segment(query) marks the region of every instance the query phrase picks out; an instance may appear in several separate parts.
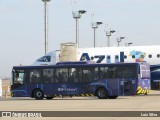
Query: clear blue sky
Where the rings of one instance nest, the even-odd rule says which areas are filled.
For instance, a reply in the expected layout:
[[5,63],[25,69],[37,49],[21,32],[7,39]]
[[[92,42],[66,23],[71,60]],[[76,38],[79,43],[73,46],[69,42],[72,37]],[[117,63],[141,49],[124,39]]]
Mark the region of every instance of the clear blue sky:
[[[72,16],[72,10],[78,10],[83,9],[88,12],[82,16],[79,22],[80,30],[79,28],[80,40],[80,47],[93,47],[93,30],[91,27],[91,21],[100,21],[104,23],[97,30],[96,39],[97,41],[96,46],[107,46],[107,38],[105,35],[105,30],[113,29],[118,31],[112,35],[111,40],[111,46],[116,45],[116,38],[123,36],[127,38],[120,44],[123,45],[127,42],[132,42],[136,45],[155,45],[160,44],[160,7],[160,0],[72,0],[72,6],[71,4],[71,0],[52,0],[49,3],[49,44],[48,51],[53,51],[59,49],[60,43],[69,42],[75,42],[75,21]],[[0,76],[5,76],[10,77],[11,71],[12,66],[21,64],[24,65],[29,65],[33,63],[39,57],[44,55],[44,5],[42,0],[0,0],[0,54],[1,58],[0,63]]]

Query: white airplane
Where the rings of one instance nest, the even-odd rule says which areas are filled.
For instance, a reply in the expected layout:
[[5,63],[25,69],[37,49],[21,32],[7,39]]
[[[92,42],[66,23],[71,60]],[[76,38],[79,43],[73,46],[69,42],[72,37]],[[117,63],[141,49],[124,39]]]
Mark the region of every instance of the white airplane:
[[149,63],[150,64],[151,78],[151,89],[153,89],[160,90],[160,45],[155,45],[151,46],[138,46],[118,47],[106,47],[86,48],[75,48],[77,49],[70,47],[71,48],[66,48],[56,51],[51,52],[40,58],[35,61],[33,65],[52,65],[57,63],[58,62],[63,61],[61,62],[68,61],[94,61],[97,63],[108,63],[127,62],[140,62],[145,61]]
[[156,45],[152,46],[137,46],[119,47],[105,47],[87,48],[78,48],[75,50],[71,52],[71,48],[67,53],[67,50],[64,50],[63,53],[59,50],[54,51],[47,54],[41,57],[34,62],[33,65],[50,65],[55,64],[60,61],[89,61],[91,60],[96,62],[97,63],[107,63],[126,62],[138,62],[145,61],[149,63],[150,65],[155,67],[155,66],[160,64],[160,45]]

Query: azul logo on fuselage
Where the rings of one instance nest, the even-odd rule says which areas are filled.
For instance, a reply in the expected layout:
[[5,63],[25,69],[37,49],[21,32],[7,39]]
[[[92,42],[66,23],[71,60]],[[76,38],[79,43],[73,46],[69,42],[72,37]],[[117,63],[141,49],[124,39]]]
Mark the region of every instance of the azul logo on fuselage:
[[[127,57],[132,57],[133,60],[134,58],[134,62],[142,62],[144,59],[146,54],[143,52],[133,50],[132,52],[131,50],[129,55],[124,55],[124,52],[123,51],[116,55],[114,55],[114,61],[112,61],[113,62],[124,62],[124,59],[127,59]],[[80,56],[80,61],[88,61],[93,60],[97,63],[103,63],[101,62],[105,63],[103,62],[107,63],[111,63],[111,58],[112,55],[98,55],[90,56],[89,53],[82,53],[81,58]]]

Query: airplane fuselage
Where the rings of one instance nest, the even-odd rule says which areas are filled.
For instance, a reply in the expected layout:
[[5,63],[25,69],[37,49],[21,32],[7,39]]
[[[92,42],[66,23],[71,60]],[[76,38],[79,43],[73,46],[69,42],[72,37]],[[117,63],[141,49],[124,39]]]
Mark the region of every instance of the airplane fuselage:
[[140,62],[145,61],[149,63],[151,65],[155,65],[160,63],[160,46],[133,46],[131,47],[109,47],[91,48],[79,48],[78,51],[78,60],[92,60],[98,63],[108,63],[125,62]]
[[[159,65],[160,63],[160,46],[156,45],[158,46],[138,46],[120,47],[105,47],[87,48],[77,48],[76,55],[76,61],[89,61],[91,60],[96,62],[97,63],[108,63],[125,62],[140,62],[145,61],[149,63],[151,65]],[[49,53],[44,56],[40,58],[34,63],[35,65],[48,64],[48,65],[55,64],[60,61],[61,55],[60,51],[56,51]],[[45,61],[45,56],[50,57],[50,59],[49,61]],[[68,54],[69,56],[69,53]]]

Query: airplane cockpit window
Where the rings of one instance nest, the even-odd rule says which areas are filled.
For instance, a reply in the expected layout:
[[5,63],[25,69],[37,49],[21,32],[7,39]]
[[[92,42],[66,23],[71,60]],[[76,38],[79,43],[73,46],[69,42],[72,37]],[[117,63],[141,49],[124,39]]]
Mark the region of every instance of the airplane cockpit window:
[[41,62],[50,62],[51,58],[51,56],[44,56],[40,58],[36,61]]

